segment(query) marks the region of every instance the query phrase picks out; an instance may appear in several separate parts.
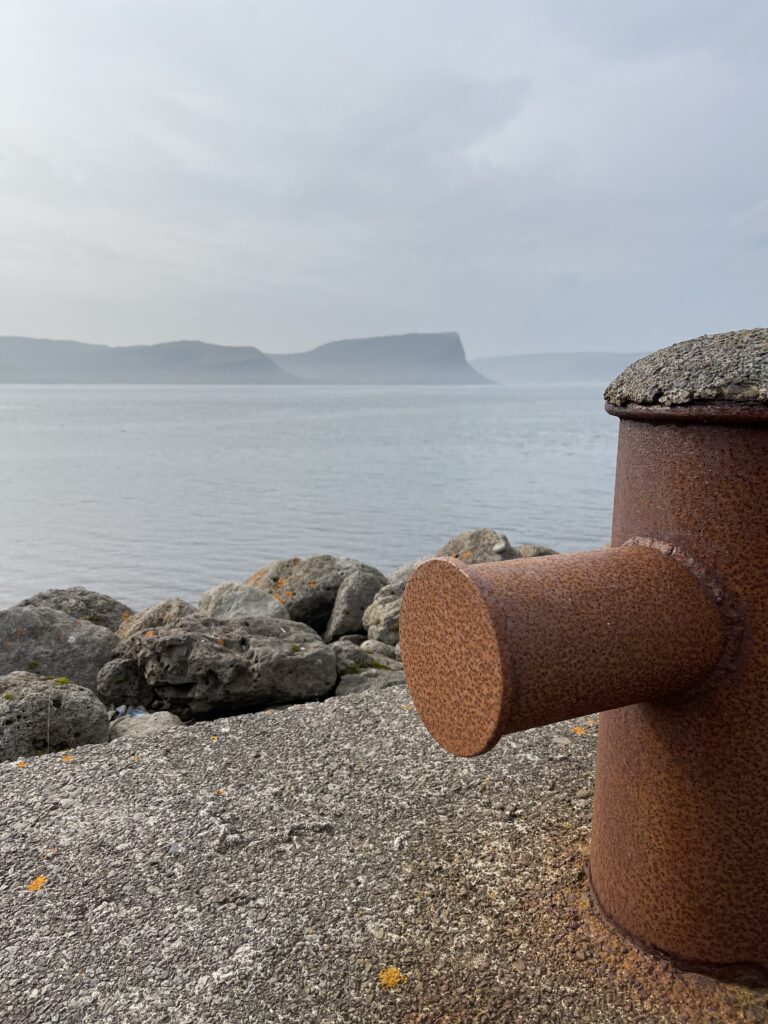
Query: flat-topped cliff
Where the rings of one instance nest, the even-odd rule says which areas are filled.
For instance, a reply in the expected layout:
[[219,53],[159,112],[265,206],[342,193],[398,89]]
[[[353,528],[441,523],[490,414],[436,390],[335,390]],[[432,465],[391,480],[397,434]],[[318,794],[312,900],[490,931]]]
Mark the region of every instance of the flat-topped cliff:
[[312,382],[356,384],[378,383],[383,384],[486,384],[488,380],[468,364],[460,336],[455,332],[440,333],[413,333],[401,335],[341,340],[328,343],[307,352],[290,354],[271,354],[271,358],[283,369]]

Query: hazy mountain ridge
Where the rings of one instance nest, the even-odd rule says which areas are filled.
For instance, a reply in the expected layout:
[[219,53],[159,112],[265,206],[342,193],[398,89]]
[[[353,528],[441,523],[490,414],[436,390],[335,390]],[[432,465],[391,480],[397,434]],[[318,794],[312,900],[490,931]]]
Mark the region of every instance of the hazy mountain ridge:
[[491,382],[468,363],[460,336],[455,332],[426,334],[422,333],[340,340],[328,343],[304,353],[278,354],[270,353],[270,358],[281,368],[314,383],[378,384],[485,384]]
[[153,345],[114,347],[72,341],[0,336],[0,383],[31,384],[284,384],[320,383],[341,384],[473,384],[490,382],[468,364],[459,335],[453,332],[441,334],[413,334],[331,342],[308,352],[271,356],[252,346],[223,346],[197,341],[177,341]]
[[579,384],[598,383],[605,386],[625,368],[646,353],[603,351],[599,352],[547,353],[532,353],[480,358],[473,360],[471,365],[481,373],[497,383],[526,385],[531,384]]
[[203,384],[254,383],[286,384],[296,382],[257,348],[217,346],[197,341],[178,341],[145,346],[112,347],[78,342],[16,337],[0,337],[0,383],[112,384],[181,383]]

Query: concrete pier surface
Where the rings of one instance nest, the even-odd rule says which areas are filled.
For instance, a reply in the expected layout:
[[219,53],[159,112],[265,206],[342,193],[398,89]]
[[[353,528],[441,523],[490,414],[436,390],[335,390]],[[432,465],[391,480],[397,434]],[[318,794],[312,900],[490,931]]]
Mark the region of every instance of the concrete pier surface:
[[22,1024],[396,1024],[484,1024],[574,1022],[585,1024],[768,1022],[768,994],[674,969],[619,937],[592,909],[586,873],[597,718],[582,719],[506,737],[490,755],[469,760],[452,757],[435,745],[421,725],[405,688],[205,723],[141,740],[129,739],[0,765],[2,827],[0,831],[0,1020]]

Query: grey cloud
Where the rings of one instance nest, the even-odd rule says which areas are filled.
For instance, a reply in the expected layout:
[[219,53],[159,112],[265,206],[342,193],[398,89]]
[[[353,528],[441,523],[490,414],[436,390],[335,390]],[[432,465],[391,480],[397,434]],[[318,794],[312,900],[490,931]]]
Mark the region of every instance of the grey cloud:
[[768,10],[761,1],[655,0],[635,7],[602,0],[467,4],[454,0],[365,4],[334,0],[323,3],[178,0],[127,2],[7,0],[0,14],[0,82],[5,130],[0,139],[1,333],[49,335],[122,343],[190,336],[290,351],[337,337],[415,330],[458,329],[472,354],[556,348],[644,348],[708,331],[765,322],[767,137],[761,127],[768,96],[768,72],[759,52],[768,26]]

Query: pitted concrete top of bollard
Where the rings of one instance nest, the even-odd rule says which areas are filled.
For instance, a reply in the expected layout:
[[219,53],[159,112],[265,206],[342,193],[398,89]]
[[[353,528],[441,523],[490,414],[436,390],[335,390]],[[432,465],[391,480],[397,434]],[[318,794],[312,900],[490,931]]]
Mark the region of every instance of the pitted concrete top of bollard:
[[768,403],[768,328],[753,328],[690,339],[652,353],[631,364],[605,389],[605,400],[616,407],[631,404],[649,406],[667,406],[709,402],[735,402]]

